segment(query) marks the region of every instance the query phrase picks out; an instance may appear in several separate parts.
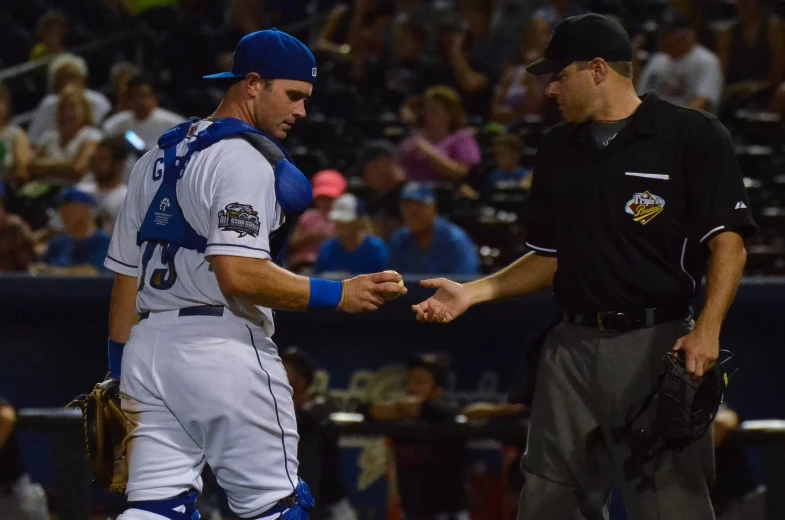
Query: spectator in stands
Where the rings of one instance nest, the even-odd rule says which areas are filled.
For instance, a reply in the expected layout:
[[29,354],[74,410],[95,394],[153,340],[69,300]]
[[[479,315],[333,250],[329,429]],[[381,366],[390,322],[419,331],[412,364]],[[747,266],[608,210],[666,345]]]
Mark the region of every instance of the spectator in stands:
[[38,273],[84,276],[90,276],[105,272],[103,264],[108,252],[110,237],[97,228],[95,211],[96,199],[88,193],[72,188],[65,191],[61,197],[62,202],[59,211],[65,232],[52,240],[38,264],[34,265],[34,271]]
[[351,53],[351,65],[350,76],[355,83],[366,91],[374,91],[384,88],[385,71],[388,67],[391,58],[387,43],[390,39],[389,35],[394,19],[395,7],[392,2],[382,1],[377,9],[367,15],[359,34],[356,44]]
[[131,79],[140,74],[139,69],[133,64],[126,62],[121,62],[112,66],[110,73],[110,80],[112,88],[113,106],[112,113],[117,113],[132,109],[128,94],[128,84]]
[[29,138],[32,144],[36,146],[40,145],[45,134],[56,129],[59,99],[60,95],[66,88],[71,87],[82,92],[90,107],[90,124],[98,127],[112,107],[110,102],[103,94],[87,88],[88,67],[84,59],[78,56],[67,53],[62,53],[50,63],[48,71],[49,82],[52,93],[43,98],[35,112],[29,130]]
[[348,185],[346,180],[340,172],[333,170],[322,170],[314,175],[311,181],[313,194],[314,207],[308,210],[300,217],[289,241],[287,262],[291,270],[296,270],[312,266],[316,260],[322,244],[336,235],[336,224],[328,218],[333,205],[334,201],[346,191]]
[[75,187],[80,190],[87,192],[94,196],[96,200],[96,216],[99,229],[108,235],[112,236],[115,223],[123,204],[127,191],[127,186],[123,180],[129,155],[128,146],[123,138],[118,136],[104,138],[98,145],[92,163],[92,169],[93,179],[84,181]]
[[484,199],[488,200],[494,191],[530,189],[532,178],[531,171],[521,166],[520,162],[524,149],[524,144],[521,138],[513,134],[504,134],[495,139],[494,148],[496,168],[490,173],[485,181],[482,194]]
[[437,181],[459,181],[465,178],[473,167],[477,166],[481,160],[481,153],[472,129],[467,128],[467,123],[460,95],[453,89],[443,86],[437,86],[426,91],[424,97],[423,130],[419,132],[401,143],[400,150],[401,163],[409,180],[422,182]]
[[674,11],[667,11],[663,18],[660,35],[660,51],[653,56],[643,69],[637,89],[640,95],[650,91],[655,91],[664,99],[678,105],[709,111],[717,111],[723,88],[723,77],[719,58],[708,49],[697,43],[695,33],[684,18]]
[[26,471],[18,445],[15,431],[17,419],[16,410],[0,395],[0,518],[12,520],[50,520],[46,494],[41,486],[32,482]]
[[49,56],[57,55],[65,50],[65,40],[68,29],[68,20],[63,14],[55,11],[48,11],[39,18],[36,29],[36,34],[38,42],[31,51],[30,56],[30,61],[34,61]]
[[686,21],[688,25],[694,32],[696,41],[707,48],[714,48],[715,41],[711,30],[707,21],[707,17],[705,11],[705,6],[711,3],[701,0],[668,0],[667,2],[669,9],[675,12]]
[[[103,130],[106,135],[113,136],[123,136],[130,131],[140,138],[141,152],[145,152],[156,146],[159,138],[164,132],[186,120],[183,116],[162,108],[158,107],[158,99],[151,79],[142,75],[138,75],[129,80],[127,87],[128,98],[130,110],[120,112],[108,118],[104,123]],[[129,163],[126,174],[126,182],[133,164]]]
[[762,495],[755,493],[757,486],[746,453],[744,443],[739,434],[739,418],[736,412],[726,405],[721,405],[713,424],[716,468],[716,478],[711,494],[712,502],[719,520],[726,518],[753,520],[763,520],[764,503]]
[[527,24],[522,36],[518,53],[512,65],[508,66],[503,73],[495,92],[491,110],[492,120],[504,124],[513,123],[520,120],[527,115],[540,113],[543,105],[545,88],[542,78],[528,73],[524,67],[542,57],[550,38],[551,28],[543,18],[532,18]]
[[74,86],[68,86],[60,92],[57,105],[56,129],[49,131],[41,137],[35,156],[29,166],[30,177],[46,184],[61,185],[72,185],[78,183],[87,172],[91,164],[97,145],[101,138],[101,132],[91,124],[92,119],[92,107],[85,95],[84,91]]
[[573,0],[548,0],[546,5],[536,10],[532,17],[544,20],[550,27],[554,27],[563,20],[568,17],[584,14],[586,11],[579,3]]
[[263,0],[232,0],[229,10],[229,24],[224,28],[218,31],[212,38],[215,49],[218,70],[227,71],[231,68],[233,52],[240,39],[247,34],[272,27],[272,21],[266,11]]
[[400,193],[406,182],[405,172],[397,159],[395,146],[387,141],[374,141],[367,144],[360,154],[357,169],[370,192],[365,199],[369,215],[373,222],[374,234],[385,240],[389,239],[392,233],[402,225]]
[[24,220],[17,216],[6,212],[5,203],[5,185],[0,180],[0,272],[26,272],[35,260],[32,231]]
[[4,84],[0,82],[0,182],[5,182],[17,187],[27,181],[29,163],[32,156],[27,136],[23,129],[16,125],[11,123],[12,108],[10,91]]
[[387,247],[381,239],[372,235],[372,223],[367,214],[364,203],[354,195],[348,193],[341,196],[335,201],[329,214],[330,221],[335,222],[337,234],[336,238],[328,240],[322,245],[314,269],[315,273],[332,272],[347,272],[354,275],[378,272],[383,271],[387,263]]
[[[461,440],[436,439],[425,441],[412,441],[393,437],[398,488],[406,520],[469,519],[464,489],[465,473],[465,443]],[[458,411],[443,400],[448,378],[447,366],[434,355],[417,355],[408,362],[406,398],[390,403],[373,403],[369,410],[370,417],[378,421],[415,421],[431,424],[453,424]]]
[[428,43],[429,34],[425,26],[418,21],[406,19],[397,23],[395,27],[394,54],[394,62],[385,72],[385,87],[388,94],[392,99],[395,106],[402,104],[407,97],[419,94],[422,90],[421,85],[426,69],[430,64],[427,60],[425,51]]
[[352,53],[358,53],[362,46],[363,32],[377,16],[379,12],[390,13],[392,5],[389,0],[352,0],[351,5],[344,3],[337,3],[330,12],[319,33],[316,44],[316,50],[329,55],[347,57]]
[[441,27],[440,36],[441,50],[446,67],[435,67],[430,70],[431,76],[425,80],[428,86],[443,84],[458,88],[466,103],[466,110],[473,115],[487,116],[493,92],[493,88],[499,76],[503,64],[510,55],[502,39],[495,35],[491,25],[493,9],[493,4],[485,0],[463,0],[463,21],[445,21]]
[[401,194],[401,203],[404,226],[393,235],[389,244],[388,268],[402,273],[425,274],[431,275],[452,273],[450,274],[472,275],[478,273],[479,261],[476,250],[471,240],[463,229],[441,217],[437,217],[435,195],[432,189],[420,183],[408,183]]
[[717,53],[720,59],[727,83],[727,94],[737,93],[752,94],[758,91],[770,89],[785,80],[785,25],[780,17],[775,14],[767,6],[766,0],[737,0],[735,4],[737,22],[729,27],[725,27],[717,33]]
[[323,397],[313,394],[312,389],[315,373],[315,364],[306,353],[294,346],[283,351],[281,358],[291,387],[299,437],[298,450],[298,475],[309,484],[316,503],[320,504],[317,509],[308,513],[315,520],[356,520],[356,516],[348,500],[346,490],[341,477],[343,472],[337,432],[331,427],[329,418],[332,408]]

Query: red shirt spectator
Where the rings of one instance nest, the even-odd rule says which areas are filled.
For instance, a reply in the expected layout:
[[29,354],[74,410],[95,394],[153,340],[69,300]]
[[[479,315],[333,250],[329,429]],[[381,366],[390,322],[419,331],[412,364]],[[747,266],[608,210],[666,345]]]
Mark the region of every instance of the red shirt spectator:
[[347,190],[347,182],[342,174],[334,170],[322,170],[314,175],[311,181],[312,185],[314,207],[306,211],[300,218],[292,234],[288,247],[288,267],[295,271],[311,265],[316,261],[320,248],[325,241],[336,236],[336,225],[328,217],[334,201]]

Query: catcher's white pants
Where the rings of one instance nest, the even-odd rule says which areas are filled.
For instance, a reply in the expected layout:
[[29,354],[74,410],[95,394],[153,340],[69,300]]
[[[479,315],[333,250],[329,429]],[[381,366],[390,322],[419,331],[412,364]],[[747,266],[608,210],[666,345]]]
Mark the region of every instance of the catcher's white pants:
[[[205,463],[209,463],[220,485],[226,492],[231,509],[240,517],[253,517],[261,514],[281,499],[291,494],[297,483],[297,430],[291,390],[275,345],[263,329],[227,312],[221,317],[199,316],[179,317],[176,311],[154,313],[134,327],[123,354],[121,381],[122,406],[131,423],[127,443],[129,463],[128,499],[132,501],[167,499],[190,489],[202,490],[201,473]],[[123,514],[122,519],[148,518],[140,511],[132,509]]]

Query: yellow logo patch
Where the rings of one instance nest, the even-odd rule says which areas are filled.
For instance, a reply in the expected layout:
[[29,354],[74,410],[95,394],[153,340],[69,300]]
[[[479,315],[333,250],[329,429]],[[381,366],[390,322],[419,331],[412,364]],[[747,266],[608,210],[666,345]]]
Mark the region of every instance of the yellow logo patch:
[[625,212],[633,216],[633,220],[645,225],[664,210],[665,202],[662,198],[647,191],[640,193],[635,193],[630,201],[628,201],[625,207]]

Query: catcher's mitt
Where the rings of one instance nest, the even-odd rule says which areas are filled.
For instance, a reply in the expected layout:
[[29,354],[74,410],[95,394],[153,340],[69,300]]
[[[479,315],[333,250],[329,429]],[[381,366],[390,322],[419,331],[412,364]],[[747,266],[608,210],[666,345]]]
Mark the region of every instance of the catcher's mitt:
[[109,379],[96,385],[90,394],[79,396],[66,406],[80,409],[83,415],[87,456],[96,482],[114,493],[124,493],[128,476],[127,460],[123,444],[127,431],[128,421],[121,409],[119,385],[119,380]]

